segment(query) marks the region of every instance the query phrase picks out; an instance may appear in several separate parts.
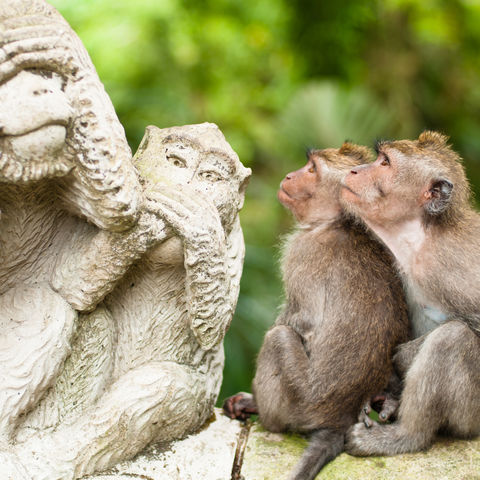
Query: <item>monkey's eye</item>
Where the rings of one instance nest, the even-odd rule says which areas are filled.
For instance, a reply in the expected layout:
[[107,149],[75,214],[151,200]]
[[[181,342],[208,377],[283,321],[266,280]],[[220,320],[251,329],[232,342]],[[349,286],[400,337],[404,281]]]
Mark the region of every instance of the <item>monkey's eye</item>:
[[382,160],[380,164],[383,166],[388,166],[390,165],[390,161],[388,157],[384,155]]
[[309,173],[315,173],[316,171],[316,167],[315,163],[312,162],[309,167],[308,170]]
[[211,170],[207,170],[209,171],[204,171],[199,173],[200,178],[209,182],[216,182],[224,179],[223,178],[219,173]]
[[169,163],[170,163],[174,166],[180,168],[186,168],[187,166],[186,161],[182,158],[175,154],[167,154],[166,158]]

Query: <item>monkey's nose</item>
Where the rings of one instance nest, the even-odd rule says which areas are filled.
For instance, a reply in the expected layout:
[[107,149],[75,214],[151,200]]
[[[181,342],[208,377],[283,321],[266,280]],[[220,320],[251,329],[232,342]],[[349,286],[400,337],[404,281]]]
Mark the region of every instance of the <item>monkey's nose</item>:
[[292,178],[291,174],[287,174],[285,178],[286,180],[290,180]]

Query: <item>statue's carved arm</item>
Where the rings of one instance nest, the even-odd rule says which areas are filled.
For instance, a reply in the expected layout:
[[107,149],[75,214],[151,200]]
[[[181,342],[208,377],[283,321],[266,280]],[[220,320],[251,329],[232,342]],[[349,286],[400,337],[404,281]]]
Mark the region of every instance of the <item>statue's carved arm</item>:
[[75,232],[69,248],[64,250],[57,260],[51,281],[52,287],[78,311],[90,311],[111,291],[133,263],[139,259],[151,246],[167,238],[170,231],[162,220],[150,212],[142,210],[137,224],[127,232],[111,232],[90,227],[90,232]]

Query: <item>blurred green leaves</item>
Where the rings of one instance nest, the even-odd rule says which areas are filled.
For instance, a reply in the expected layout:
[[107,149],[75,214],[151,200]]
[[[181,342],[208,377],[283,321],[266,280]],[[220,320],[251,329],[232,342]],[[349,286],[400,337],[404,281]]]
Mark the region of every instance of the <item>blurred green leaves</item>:
[[285,151],[292,157],[308,147],[324,148],[340,146],[346,139],[357,143],[370,145],[375,136],[383,138],[391,136],[393,132],[393,113],[386,109],[372,93],[361,87],[344,87],[338,82],[324,81],[305,85],[298,90],[279,116],[278,123],[278,137],[282,139]]
[[411,138],[427,127],[450,134],[454,147],[462,154],[475,191],[480,185],[480,4],[479,0],[338,0],[334,2],[307,0],[50,0],[62,13],[82,39],[113,102],[134,151],[142,137],[146,125],[153,124],[160,127],[209,121],[217,123],[243,162],[254,170],[241,217],[247,249],[237,313],[226,338],[226,363],[222,396],[249,389],[257,352],[265,330],[272,323],[281,304],[281,284],[277,262],[279,238],[293,227],[291,217],[276,201],[276,190],[284,174],[303,165],[305,148],[337,147],[346,139],[370,146],[375,138]]

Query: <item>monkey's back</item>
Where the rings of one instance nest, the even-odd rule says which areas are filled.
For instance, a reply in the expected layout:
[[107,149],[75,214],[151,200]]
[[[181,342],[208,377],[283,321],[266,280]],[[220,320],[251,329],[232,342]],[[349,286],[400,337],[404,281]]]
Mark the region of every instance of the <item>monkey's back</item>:
[[348,220],[344,219],[324,230],[300,231],[289,242],[284,261],[284,277],[287,301],[285,310],[276,323],[290,326],[301,336],[311,367],[305,379],[310,393],[309,398],[299,403],[292,413],[292,428],[309,430],[320,427],[344,428],[354,422],[365,400],[385,387],[391,372],[391,359],[394,347],[408,339],[408,316],[401,283],[393,268],[391,256],[359,226]]

